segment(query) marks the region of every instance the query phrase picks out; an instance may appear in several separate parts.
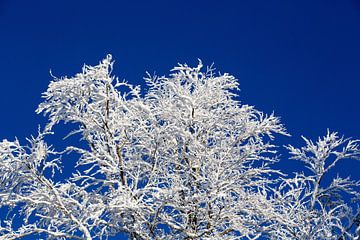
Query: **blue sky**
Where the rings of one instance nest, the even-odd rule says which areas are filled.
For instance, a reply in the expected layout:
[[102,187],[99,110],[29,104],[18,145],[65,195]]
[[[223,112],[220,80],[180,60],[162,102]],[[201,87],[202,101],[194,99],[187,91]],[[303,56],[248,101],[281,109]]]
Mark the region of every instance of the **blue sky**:
[[112,53],[116,60],[115,73],[131,82],[142,83],[145,71],[165,74],[178,62],[196,64],[199,57],[207,64],[214,62],[218,70],[231,73],[239,79],[241,86],[241,101],[254,105],[266,112],[276,111],[294,137],[303,134],[316,137],[328,128],[336,130],[348,136],[360,137],[359,112],[358,107],[359,99],[357,95],[360,85],[360,2],[348,0],[336,1],[223,1],[220,5],[219,1],[108,1],[103,3],[99,1],[33,1],[1,0],[0,5],[0,56],[1,86],[0,90],[1,126],[0,137],[25,136],[33,132],[42,117],[37,117],[34,110],[40,101],[40,95],[46,88],[50,80],[49,69],[57,76],[72,75],[79,71],[83,63],[95,64],[108,53]]
[[[289,142],[297,145],[301,134],[314,138],[325,133],[327,128],[355,138],[360,138],[359,109],[360,67],[360,1],[348,0],[256,1],[81,1],[36,1],[0,0],[0,139],[7,138],[11,140],[17,135],[20,139],[36,132],[37,125],[45,120],[42,116],[37,116],[34,111],[41,100],[40,96],[51,79],[49,69],[55,76],[72,75],[81,70],[83,63],[95,64],[109,52],[116,60],[114,73],[132,83],[142,84],[145,71],[168,74],[170,69],[179,62],[195,65],[198,57],[206,64],[214,63],[219,71],[232,73],[240,80],[240,100],[268,113],[275,111],[294,138],[279,138],[279,143]],[[350,165],[343,169],[354,174],[360,170],[360,164]]]

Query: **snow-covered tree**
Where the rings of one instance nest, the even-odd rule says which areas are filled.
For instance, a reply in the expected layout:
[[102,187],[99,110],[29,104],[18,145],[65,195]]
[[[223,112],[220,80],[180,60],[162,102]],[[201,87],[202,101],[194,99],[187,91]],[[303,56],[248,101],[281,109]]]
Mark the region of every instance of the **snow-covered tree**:
[[[28,236],[39,239],[105,239],[123,232],[131,239],[360,239],[359,182],[337,176],[331,181],[324,181],[324,176],[344,159],[360,159],[358,141],[344,138],[335,133],[328,132],[326,136],[314,142],[304,137],[306,147],[298,148],[287,146],[291,159],[300,160],[309,169],[309,173],[286,174],[273,166],[279,159],[273,142],[274,134],[288,135],[277,117],[265,114],[248,105],[241,104],[237,99],[238,82],[233,76],[216,74],[211,66],[203,70],[201,62],[194,68],[180,64],[172,70],[170,76],[146,76],[146,91],[111,76],[113,62],[109,54],[98,66],[84,66],[83,71],[73,77],[56,78],[50,83],[36,112],[48,116],[48,124],[23,145],[16,139],[12,141],[4,140],[0,143],[0,208],[1,212],[0,239],[19,239]],[[56,124],[71,122],[74,129],[67,135],[81,139],[78,145],[59,150],[46,142],[50,134],[55,134]],[[78,156],[74,168],[63,168],[67,161],[73,161],[74,156]],[[61,175],[63,171],[72,171],[71,177],[65,180]]]

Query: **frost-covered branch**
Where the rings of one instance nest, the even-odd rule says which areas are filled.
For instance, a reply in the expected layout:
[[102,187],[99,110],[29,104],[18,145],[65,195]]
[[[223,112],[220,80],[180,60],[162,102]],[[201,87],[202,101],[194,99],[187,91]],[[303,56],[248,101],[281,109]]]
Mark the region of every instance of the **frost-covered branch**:
[[[3,140],[0,144],[0,189],[1,211],[7,213],[1,216],[0,239],[20,239],[26,236],[51,239],[105,239],[123,232],[131,239],[353,239],[359,236],[359,213],[356,203],[359,199],[358,180],[337,176],[327,186],[323,181],[324,175],[336,169],[341,159],[359,158],[358,141],[341,138],[335,133],[329,133],[315,143],[305,138],[306,146],[299,149],[288,145],[292,158],[302,161],[311,171],[310,175],[298,173],[291,178],[273,166],[280,161],[274,141],[275,134],[288,135],[277,117],[273,114],[267,115],[251,106],[239,103],[237,94],[239,85],[237,80],[229,74],[216,74],[212,67],[204,68],[200,60],[197,67],[180,64],[172,70],[170,76],[146,76],[147,91],[112,76],[113,61],[109,55],[96,66],[84,66],[82,72],[72,77],[56,78],[50,83],[36,112],[44,114],[50,120],[43,131],[39,131],[38,136],[29,138],[27,145],[21,145],[17,138],[13,141]],[[66,137],[78,138],[82,142],[76,146],[71,145],[60,151],[47,143],[50,134],[56,134],[56,126],[68,122],[74,123]],[[71,171],[71,177],[67,179],[62,178],[62,171]],[[67,168],[67,163],[75,158],[74,168]]]

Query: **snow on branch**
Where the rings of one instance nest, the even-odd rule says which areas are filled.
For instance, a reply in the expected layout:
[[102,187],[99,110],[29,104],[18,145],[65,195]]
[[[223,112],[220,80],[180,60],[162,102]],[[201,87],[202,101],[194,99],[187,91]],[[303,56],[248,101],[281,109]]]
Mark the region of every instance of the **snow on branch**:
[[[289,135],[275,114],[266,114],[238,100],[239,83],[234,76],[227,74],[217,74],[212,66],[204,68],[201,60],[195,68],[182,63],[171,70],[170,76],[146,76],[146,92],[141,92],[139,87],[112,76],[113,61],[110,54],[96,66],[84,66],[82,72],[72,77],[55,78],[50,83],[37,110],[49,119],[45,128],[23,145],[17,139],[13,141],[3,140],[0,144],[0,210],[5,213],[0,216],[0,239],[20,239],[24,237],[55,239],[103,239],[123,233],[131,239],[333,239],[359,239],[360,226],[359,195],[360,180],[337,176],[329,182],[323,180],[325,175],[332,174],[343,159],[360,159],[359,140],[346,139],[330,132],[324,137],[315,142],[304,137],[305,146],[300,148],[287,146],[291,159],[300,160],[310,170],[310,174],[298,173],[291,175],[276,168],[274,164],[280,160],[274,140],[277,134]],[[48,144],[49,134],[56,134],[54,126],[62,122],[75,123],[65,138],[72,136],[85,144],[71,145],[60,151],[55,150],[57,143]],[[63,178],[62,171],[71,172],[71,177]],[[74,167],[69,168],[67,164],[75,160]]]

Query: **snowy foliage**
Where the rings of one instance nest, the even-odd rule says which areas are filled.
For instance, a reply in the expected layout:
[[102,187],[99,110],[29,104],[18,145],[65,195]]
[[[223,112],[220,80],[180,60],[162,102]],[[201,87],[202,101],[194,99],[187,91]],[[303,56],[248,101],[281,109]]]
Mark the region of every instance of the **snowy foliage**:
[[[276,116],[264,114],[250,106],[241,104],[237,99],[238,82],[232,75],[216,75],[212,67],[203,68],[201,62],[194,68],[180,64],[173,69],[169,77],[146,76],[147,91],[142,93],[140,87],[121,81],[111,75],[113,63],[110,54],[98,66],[84,66],[83,71],[71,78],[55,78],[49,85],[37,110],[49,118],[49,122],[36,136],[28,139],[28,144],[23,146],[17,139],[13,141],[3,140],[0,144],[0,207],[2,213],[0,225],[0,239],[20,239],[26,236],[48,239],[105,239],[123,232],[131,239],[344,239],[359,239],[360,234],[359,189],[360,183],[349,178],[336,177],[329,183],[323,181],[325,175],[344,159],[360,159],[359,141],[341,138],[337,133],[329,133],[315,142],[305,138],[305,147],[298,148],[287,146],[292,159],[302,161],[310,171],[287,175],[273,167],[278,160],[273,139],[275,134],[288,135]],[[54,134],[55,126],[62,122],[70,122],[76,127],[67,136],[77,136],[87,145],[73,146],[58,150],[45,142],[48,135]],[[79,156],[75,166],[70,179],[62,179],[63,162],[68,161],[69,153]]]

